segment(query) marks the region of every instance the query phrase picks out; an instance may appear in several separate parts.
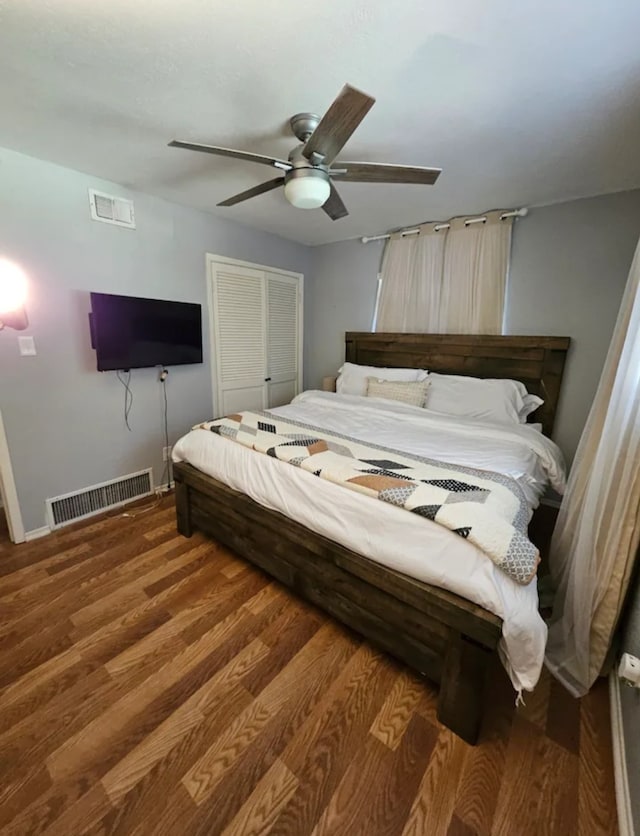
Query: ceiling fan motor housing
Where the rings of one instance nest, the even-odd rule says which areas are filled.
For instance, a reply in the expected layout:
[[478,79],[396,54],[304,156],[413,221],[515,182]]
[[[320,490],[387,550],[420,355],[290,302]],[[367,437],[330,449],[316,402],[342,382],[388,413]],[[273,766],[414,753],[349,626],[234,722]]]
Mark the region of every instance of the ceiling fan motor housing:
[[316,128],[320,121],[320,117],[316,114],[308,112],[304,112],[293,115],[290,120],[290,126],[295,136],[304,144]]

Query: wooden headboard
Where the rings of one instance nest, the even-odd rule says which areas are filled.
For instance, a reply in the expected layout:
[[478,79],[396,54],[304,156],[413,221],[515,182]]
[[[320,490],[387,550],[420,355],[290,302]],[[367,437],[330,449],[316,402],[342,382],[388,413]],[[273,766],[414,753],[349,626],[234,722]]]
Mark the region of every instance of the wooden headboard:
[[520,381],[526,385],[528,391],[544,399],[545,403],[531,417],[532,421],[541,422],[546,435],[551,436],[557,409],[564,366],[570,343],[569,337],[528,336],[470,335],[346,332],[346,360],[353,363],[384,367],[422,368],[436,372],[490,378],[508,378]]

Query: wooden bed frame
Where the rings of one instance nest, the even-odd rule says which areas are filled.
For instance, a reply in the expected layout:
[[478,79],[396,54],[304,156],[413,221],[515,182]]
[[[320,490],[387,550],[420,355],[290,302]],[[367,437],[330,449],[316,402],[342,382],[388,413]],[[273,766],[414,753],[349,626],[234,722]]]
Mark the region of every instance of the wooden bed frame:
[[[267,508],[185,463],[175,464],[177,526],[180,533],[189,538],[195,527],[206,532],[366,638],[439,686],[438,719],[470,744],[476,743],[482,716],[484,683],[487,668],[501,635],[503,620],[470,601],[382,566],[311,531],[299,523]],[[553,429],[569,337],[470,336],[347,332],[346,337],[346,360],[363,365],[423,368],[439,372],[522,380],[530,391],[546,400],[533,419],[542,422],[546,435]]]

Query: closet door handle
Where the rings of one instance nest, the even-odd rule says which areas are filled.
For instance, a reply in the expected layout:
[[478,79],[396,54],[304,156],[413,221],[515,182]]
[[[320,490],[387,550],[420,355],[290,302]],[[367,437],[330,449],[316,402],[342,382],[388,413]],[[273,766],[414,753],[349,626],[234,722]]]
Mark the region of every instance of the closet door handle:
[[265,382],[269,382],[271,381],[271,377],[267,377],[263,380],[265,380]]

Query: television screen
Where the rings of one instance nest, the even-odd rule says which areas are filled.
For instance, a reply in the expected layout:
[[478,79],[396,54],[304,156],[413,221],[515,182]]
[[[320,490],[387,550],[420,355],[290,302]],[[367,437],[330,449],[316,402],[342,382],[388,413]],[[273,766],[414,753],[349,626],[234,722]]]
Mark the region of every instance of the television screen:
[[92,344],[97,353],[97,367],[99,371],[122,370],[145,367],[202,363],[202,339],[201,306],[197,304],[97,293],[92,292],[90,317]]

